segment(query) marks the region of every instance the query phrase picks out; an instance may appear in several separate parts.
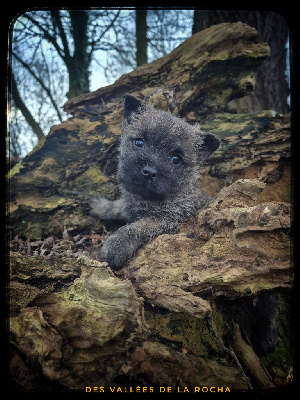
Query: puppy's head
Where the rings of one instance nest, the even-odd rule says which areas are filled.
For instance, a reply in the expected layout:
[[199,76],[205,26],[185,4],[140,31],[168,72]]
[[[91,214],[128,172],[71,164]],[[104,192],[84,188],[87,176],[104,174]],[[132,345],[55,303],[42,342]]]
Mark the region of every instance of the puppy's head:
[[157,110],[131,95],[125,95],[123,134],[121,140],[118,177],[119,181],[127,191],[139,195],[146,200],[162,200],[173,197],[191,181],[197,179],[197,172],[202,161],[216,150],[219,145],[219,139],[210,133],[205,133],[167,112]]

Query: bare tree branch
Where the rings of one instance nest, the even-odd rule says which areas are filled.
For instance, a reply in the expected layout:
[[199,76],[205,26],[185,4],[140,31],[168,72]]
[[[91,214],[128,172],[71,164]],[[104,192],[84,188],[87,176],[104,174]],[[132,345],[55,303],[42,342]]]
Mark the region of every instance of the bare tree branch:
[[33,131],[37,136],[39,141],[40,140],[44,137],[44,133],[39,125],[35,120],[20,96],[14,76],[13,72],[11,70],[11,90],[12,98],[17,108],[19,108],[28,124],[29,124]]
[[67,39],[65,31],[62,25],[60,14],[60,12],[58,11],[51,11],[51,15],[53,23],[58,27],[59,34],[62,41],[63,46],[64,50],[65,57],[64,61],[67,62],[69,62],[71,57]]
[[93,51],[100,49],[95,47],[96,43],[100,43],[102,39],[109,30],[114,26],[115,22],[119,16],[119,15],[121,11],[122,10],[118,10],[117,14],[115,16],[111,22],[101,34],[100,37],[95,40],[90,42],[91,47],[90,56],[91,58]]
[[60,121],[62,122],[63,120],[61,113],[51,93],[50,89],[46,87],[44,83],[32,70],[29,66],[29,65],[24,62],[23,60],[18,57],[18,55],[13,52],[13,55],[24,67],[34,78],[42,87],[46,92],[55,110]]
[[29,20],[43,32],[45,39],[49,41],[55,48],[60,57],[62,58],[65,63],[65,54],[63,53],[63,49],[59,46],[55,38],[49,34],[49,32],[42,27],[39,23],[30,16],[27,14],[24,16]]

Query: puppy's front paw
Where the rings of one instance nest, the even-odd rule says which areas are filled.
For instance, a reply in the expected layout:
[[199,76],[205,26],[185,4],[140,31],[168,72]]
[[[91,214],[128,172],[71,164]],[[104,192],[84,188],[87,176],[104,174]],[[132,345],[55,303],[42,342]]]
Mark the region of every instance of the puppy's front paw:
[[99,255],[99,261],[103,261],[107,262],[110,267],[114,269],[118,269],[122,267],[128,259],[132,257],[138,246],[133,239],[124,235],[125,231],[120,228],[117,232],[108,238],[100,250]]

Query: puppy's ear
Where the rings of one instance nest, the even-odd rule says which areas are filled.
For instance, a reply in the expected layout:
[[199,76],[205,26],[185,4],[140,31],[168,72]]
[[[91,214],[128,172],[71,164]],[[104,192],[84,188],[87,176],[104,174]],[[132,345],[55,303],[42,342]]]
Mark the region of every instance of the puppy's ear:
[[137,98],[129,94],[126,94],[125,97],[124,107],[123,114],[124,122],[125,120],[128,124],[129,123],[133,120],[132,119],[133,114],[141,114],[146,108],[146,106],[144,102]]
[[197,145],[197,151],[198,161],[200,165],[204,160],[215,152],[218,148],[220,144],[220,139],[216,136],[210,133],[206,132],[202,132],[199,136],[197,142],[196,147]]

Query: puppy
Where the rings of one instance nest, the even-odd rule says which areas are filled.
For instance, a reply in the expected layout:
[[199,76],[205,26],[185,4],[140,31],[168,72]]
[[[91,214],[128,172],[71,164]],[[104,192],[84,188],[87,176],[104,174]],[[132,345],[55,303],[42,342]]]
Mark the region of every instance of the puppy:
[[118,169],[118,179],[122,197],[114,202],[100,197],[92,199],[90,203],[92,215],[104,220],[123,219],[128,223],[119,229],[107,239],[100,251],[99,256],[99,261],[106,261],[114,270],[122,267],[127,260],[133,256],[137,249],[152,241],[157,236],[164,233],[175,233],[180,223],[187,221],[209,202],[210,198],[199,186],[199,169],[204,159],[212,154],[219,146],[220,140],[212,134],[203,131],[168,112],[164,112],[146,104],[132,95],[126,94],[125,99]]

